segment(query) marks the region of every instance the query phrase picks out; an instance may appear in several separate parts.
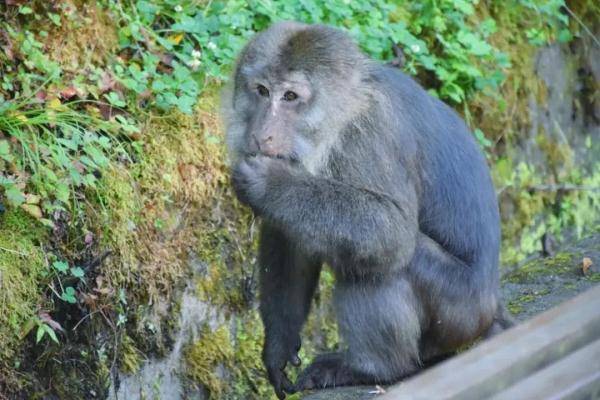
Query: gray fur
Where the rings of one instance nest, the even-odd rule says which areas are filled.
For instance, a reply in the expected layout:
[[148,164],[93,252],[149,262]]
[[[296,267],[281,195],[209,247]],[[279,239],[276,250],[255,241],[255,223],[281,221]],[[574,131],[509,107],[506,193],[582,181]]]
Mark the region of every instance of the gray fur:
[[[263,219],[259,259],[260,268],[261,312],[266,334],[263,356],[270,379],[280,399],[292,391],[327,386],[391,382],[416,372],[421,365],[508,325],[498,298],[499,215],[496,198],[484,157],[462,120],[445,104],[427,94],[417,83],[403,73],[368,60],[346,34],[333,28],[287,22],[276,24],[250,41],[241,54],[228,95],[223,100],[234,186],[239,198]],[[322,263],[331,265],[336,275],[335,302],[339,326],[347,349],[340,353],[322,355],[301,373],[294,386],[283,372],[288,362],[296,364],[302,326],[306,318]],[[281,96],[290,88],[302,94],[290,103]]]

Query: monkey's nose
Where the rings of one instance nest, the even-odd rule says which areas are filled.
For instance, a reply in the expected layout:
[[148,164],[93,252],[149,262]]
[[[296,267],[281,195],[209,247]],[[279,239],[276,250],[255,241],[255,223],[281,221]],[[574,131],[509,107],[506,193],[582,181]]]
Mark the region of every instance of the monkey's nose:
[[259,144],[259,150],[264,154],[268,156],[275,156],[279,153],[278,152],[277,146],[274,145],[273,140],[273,136],[269,136],[264,139],[261,140]]
[[261,144],[263,145],[267,145],[271,142],[273,141],[273,137],[274,136],[270,135],[265,138],[261,140]]

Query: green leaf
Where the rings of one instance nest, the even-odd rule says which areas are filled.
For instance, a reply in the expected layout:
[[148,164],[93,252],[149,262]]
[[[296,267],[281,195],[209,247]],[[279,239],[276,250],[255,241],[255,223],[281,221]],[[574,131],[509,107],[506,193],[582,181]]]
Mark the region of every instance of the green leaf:
[[558,34],[557,40],[561,43],[563,43],[571,41],[573,38],[573,37],[571,33],[568,29],[562,29]]
[[85,274],[84,270],[80,267],[74,267],[70,269],[71,275],[77,278],[82,279],[85,275]]
[[55,197],[60,201],[65,204],[68,204],[69,199],[70,195],[70,191],[69,186],[64,183],[60,182],[54,187],[55,191]]
[[109,162],[109,159],[96,147],[90,145],[85,147],[85,152],[93,159],[94,163],[101,167],[107,166]]
[[77,301],[75,295],[76,293],[74,288],[69,286],[65,288],[64,292],[62,293],[61,298],[62,300],[72,304],[75,304]]
[[51,21],[57,26],[61,26],[61,20],[59,15],[54,13],[49,12],[48,14],[47,14]]
[[24,15],[28,15],[33,13],[33,9],[27,6],[21,6],[19,9],[19,13]]
[[6,140],[0,140],[0,157],[8,162],[13,162],[14,158],[11,152],[10,143]]
[[453,0],[453,3],[454,7],[463,13],[467,15],[469,15],[473,14],[474,10],[473,6],[471,5],[469,1],[463,0]]
[[38,326],[36,334],[36,343],[39,343],[43,337],[45,333],[44,324]]
[[49,325],[45,324],[43,326],[44,329],[48,334],[53,341],[58,344],[59,342],[55,332]]
[[5,193],[6,199],[7,199],[9,204],[15,207],[19,206],[24,203],[26,199],[23,193],[14,185],[12,185],[5,189]]
[[121,100],[121,99],[118,94],[114,92],[110,92],[110,93],[104,95],[104,97],[108,100],[110,104],[116,107],[125,107],[126,105],[125,101]]
[[474,132],[474,134],[476,138],[482,147],[491,147],[492,143],[489,139],[486,138],[483,132],[479,129],[475,129]]
[[69,267],[68,268],[68,263],[64,261],[55,261],[52,265],[53,268],[62,273],[66,273]]

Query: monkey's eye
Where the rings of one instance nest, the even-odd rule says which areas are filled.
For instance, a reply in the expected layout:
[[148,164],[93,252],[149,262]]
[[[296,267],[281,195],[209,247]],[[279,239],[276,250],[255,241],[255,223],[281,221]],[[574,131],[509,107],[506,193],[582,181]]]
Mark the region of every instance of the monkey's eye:
[[293,101],[297,99],[298,97],[298,96],[295,92],[291,91],[286,91],[283,96],[283,99],[286,101]]
[[265,97],[269,97],[269,90],[264,86],[259,84],[257,87],[257,90],[260,96]]

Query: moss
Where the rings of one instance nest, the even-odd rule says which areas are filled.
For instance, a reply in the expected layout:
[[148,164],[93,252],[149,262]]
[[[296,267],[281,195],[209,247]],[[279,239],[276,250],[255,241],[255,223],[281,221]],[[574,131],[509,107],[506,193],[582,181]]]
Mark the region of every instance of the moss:
[[274,393],[268,380],[264,369],[262,360],[263,328],[258,313],[254,309],[244,318],[238,318],[236,325],[235,352],[233,366],[233,376],[234,376],[231,396],[228,398],[243,399],[251,398],[266,399],[275,399]]
[[201,338],[183,350],[187,377],[197,384],[204,386],[210,394],[210,398],[224,398],[232,400],[259,399],[276,399],[263,367],[262,356],[263,330],[257,310],[249,310],[243,315],[237,316],[225,324],[212,331],[206,327],[201,334]]
[[208,223],[205,230],[197,234],[197,247],[199,255],[208,265],[204,275],[198,279],[198,292],[201,299],[215,305],[223,306],[232,311],[241,311],[251,300],[253,287],[248,287],[246,283],[252,285],[254,260],[248,258],[253,256],[256,244],[254,238],[247,233],[251,230],[251,219],[247,211],[238,215],[229,215],[225,226],[216,226]]
[[507,307],[509,311],[512,315],[517,315],[523,312],[523,306],[520,304],[516,302],[510,301],[507,305]]
[[586,280],[587,279],[593,282],[600,282],[600,272],[597,272],[590,274],[586,276]]
[[203,385],[209,391],[211,400],[220,398],[226,389],[224,381],[218,374],[217,369],[219,366],[230,365],[234,354],[234,350],[231,344],[230,334],[227,326],[224,325],[211,332],[207,327],[201,334],[201,338],[190,346],[184,353],[187,366],[186,373],[192,380]]
[[0,396],[13,390],[22,389],[24,380],[28,380],[27,376],[16,371],[15,366],[19,365],[21,348],[25,345],[23,338],[28,333],[25,326],[34,326],[30,323],[37,315],[38,308],[43,299],[43,292],[40,288],[46,272],[45,254],[41,245],[46,239],[46,231],[39,223],[22,211],[18,210],[12,210],[0,215]]
[[[224,161],[224,150],[219,139],[215,142],[206,139],[209,134],[218,138],[220,134],[215,115],[216,99],[209,89],[207,96],[201,100],[193,115],[185,115],[175,112],[167,116],[151,116],[146,120],[141,133],[136,163],[128,165],[116,164],[103,175],[97,199],[89,213],[94,217],[90,225],[95,227],[103,247],[112,249],[112,255],[102,267],[103,280],[113,297],[106,302],[116,304],[116,294],[124,288],[131,304],[167,305],[160,307],[148,307],[148,313],[158,313],[158,320],[167,318],[172,291],[187,273],[188,250],[195,247],[197,230],[204,231],[205,219],[214,200],[221,196],[217,191],[226,180]],[[141,331],[146,318],[156,320],[157,315],[146,317],[133,310]]]
[[551,275],[561,275],[571,273],[573,272],[576,264],[576,260],[580,259],[582,255],[577,252],[570,253],[568,252],[561,252],[551,257],[541,260],[535,260],[528,263],[513,273],[509,275],[506,279],[511,282],[516,283],[533,280],[538,276]]
[[[46,42],[49,58],[60,63],[62,69],[72,75],[76,75],[92,65],[103,65],[117,49],[117,27],[114,22],[115,17],[109,13],[96,2],[62,0],[60,5],[61,13],[64,17],[63,21],[68,20],[68,23],[63,23],[58,27],[48,23],[45,28],[50,32]],[[100,36],[103,40],[97,40]]]
[[533,292],[525,293],[516,298],[509,301],[507,305],[508,310],[514,315],[518,315],[525,310],[527,303],[533,302],[537,299],[546,295],[551,291],[547,288],[542,288],[544,289],[537,290]]
[[46,270],[46,264],[41,244],[46,239],[45,229],[22,211],[14,210],[5,213],[0,219],[0,361],[6,361],[15,354],[19,346],[21,331],[25,323],[37,315],[37,309],[42,298],[42,292],[39,287]]
[[135,346],[133,339],[129,336],[125,334],[122,338],[120,343],[121,347],[121,360],[120,369],[124,372],[128,374],[134,374],[140,369],[143,358],[139,350]]

